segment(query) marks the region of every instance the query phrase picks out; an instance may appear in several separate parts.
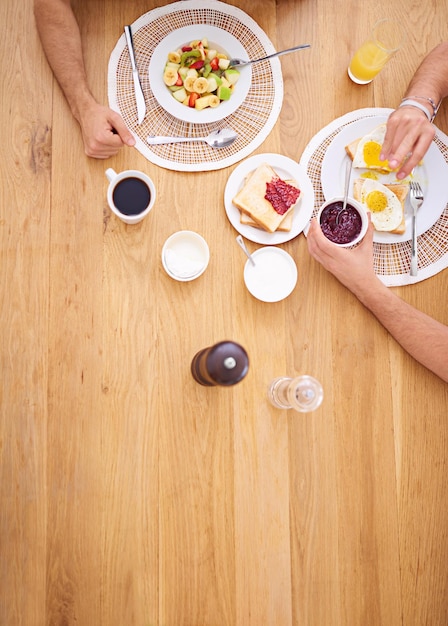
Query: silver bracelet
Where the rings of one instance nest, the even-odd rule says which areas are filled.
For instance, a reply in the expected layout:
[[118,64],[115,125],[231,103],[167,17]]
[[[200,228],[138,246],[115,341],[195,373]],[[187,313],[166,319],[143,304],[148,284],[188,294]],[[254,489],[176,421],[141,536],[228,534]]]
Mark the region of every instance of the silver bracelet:
[[424,100],[429,103],[432,107],[434,115],[436,114],[440,105],[440,101],[438,105],[435,102],[432,98],[428,97],[418,96],[414,95],[410,95],[403,98],[403,100],[408,99],[415,99]]
[[410,106],[418,109],[423,112],[426,116],[429,122],[432,122],[435,116],[435,112],[432,116],[426,107],[418,102],[416,102],[412,100],[404,99],[400,104],[398,108],[400,108],[404,106]]

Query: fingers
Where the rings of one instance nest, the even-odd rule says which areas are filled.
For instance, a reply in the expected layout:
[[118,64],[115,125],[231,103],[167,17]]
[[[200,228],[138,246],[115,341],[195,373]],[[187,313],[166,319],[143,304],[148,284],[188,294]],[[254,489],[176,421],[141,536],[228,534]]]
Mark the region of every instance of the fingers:
[[82,112],[81,119],[79,120],[83,137],[85,152],[89,157],[104,159],[108,158],[117,154],[120,149],[125,145],[131,146],[135,145],[135,139],[131,132],[129,131],[120,115],[109,108],[95,102],[90,104]]
[[319,254],[319,251],[325,241],[328,241],[323,234],[317,223],[317,218],[313,218],[311,221],[307,237],[307,241],[308,249],[311,255],[315,258],[317,258]]
[[85,154],[91,158],[106,159],[112,156],[115,156],[123,146],[123,142],[118,134],[114,134],[110,131],[105,131],[95,137],[84,136]]
[[397,174],[397,179],[402,179],[409,175],[413,169],[415,167],[421,162],[429,147],[430,146],[435,134],[435,130],[432,125],[429,132],[427,131],[418,137],[415,143],[410,156],[404,163],[399,170]]
[[112,127],[116,132],[120,138],[122,143],[129,146],[135,146],[135,138],[126,126],[123,120],[119,114],[111,111],[109,116],[109,120]]
[[369,210],[367,213],[368,221],[368,227],[365,235],[361,242],[359,243],[358,248],[362,248],[364,247],[368,248],[372,248],[373,244],[374,228],[371,218],[371,214]]
[[391,168],[395,169],[401,166],[397,174],[397,179],[404,179],[421,160],[428,149],[435,134],[435,130],[432,124],[429,122],[421,111],[407,107],[402,107],[390,115],[387,124],[387,129],[382,151],[380,158],[383,160],[388,160]]

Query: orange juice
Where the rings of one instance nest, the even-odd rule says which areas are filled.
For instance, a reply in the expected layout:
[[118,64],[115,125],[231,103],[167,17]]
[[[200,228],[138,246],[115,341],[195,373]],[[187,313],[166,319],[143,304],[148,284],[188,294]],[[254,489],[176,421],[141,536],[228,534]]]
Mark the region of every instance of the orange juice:
[[385,19],[381,19],[374,26],[372,30],[371,35],[359,49],[355,53],[350,63],[348,70],[348,74],[353,81],[359,84],[365,84],[370,82],[380,71],[386,63],[403,44],[405,38],[405,34],[401,25],[393,20]]
[[350,62],[349,71],[350,78],[356,82],[362,84],[370,82],[379,72],[384,66],[390,56],[386,50],[379,48],[373,41],[367,41],[357,51]]

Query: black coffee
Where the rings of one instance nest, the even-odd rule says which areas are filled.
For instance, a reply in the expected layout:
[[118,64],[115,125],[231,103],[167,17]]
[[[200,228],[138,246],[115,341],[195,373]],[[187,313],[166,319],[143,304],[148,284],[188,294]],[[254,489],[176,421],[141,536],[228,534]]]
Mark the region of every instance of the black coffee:
[[129,177],[118,182],[113,191],[113,201],[116,208],[124,215],[136,215],[142,213],[148,206],[150,202],[151,194],[147,184],[139,178],[133,177]]

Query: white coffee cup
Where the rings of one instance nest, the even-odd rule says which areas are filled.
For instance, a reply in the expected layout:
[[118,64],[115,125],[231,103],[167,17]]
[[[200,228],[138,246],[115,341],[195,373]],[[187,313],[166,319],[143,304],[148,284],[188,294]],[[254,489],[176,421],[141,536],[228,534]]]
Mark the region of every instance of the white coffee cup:
[[111,211],[124,222],[128,224],[136,224],[145,218],[151,210],[155,202],[156,196],[156,192],[154,184],[150,177],[138,170],[127,170],[117,173],[112,168],[108,168],[105,173],[110,182],[107,192],[107,200]]

